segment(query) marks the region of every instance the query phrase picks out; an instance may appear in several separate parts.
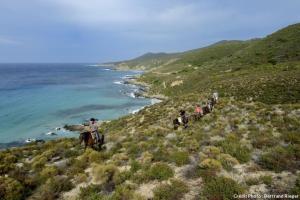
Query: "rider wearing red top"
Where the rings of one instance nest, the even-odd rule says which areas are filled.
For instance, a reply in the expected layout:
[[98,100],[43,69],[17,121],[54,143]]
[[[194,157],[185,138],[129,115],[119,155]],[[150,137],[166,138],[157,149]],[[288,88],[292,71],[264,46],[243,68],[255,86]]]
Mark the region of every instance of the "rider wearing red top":
[[203,111],[201,107],[199,106],[201,105],[196,105],[195,112],[196,114],[202,116],[203,115]]

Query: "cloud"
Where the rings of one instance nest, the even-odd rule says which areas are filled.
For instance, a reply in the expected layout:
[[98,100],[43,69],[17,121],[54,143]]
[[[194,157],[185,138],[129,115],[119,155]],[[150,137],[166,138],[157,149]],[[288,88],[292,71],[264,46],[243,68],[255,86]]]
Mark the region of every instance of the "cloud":
[[80,25],[102,29],[123,28],[138,30],[140,28],[144,28],[147,30],[157,30],[155,29],[164,30],[171,30],[190,27],[194,26],[196,24],[207,24],[214,20],[230,16],[230,13],[224,9],[216,8],[214,4],[209,2],[204,3],[200,3],[197,1],[163,1],[159,4],[137,0],[112,0],[108,1],[104,0],[43,0],[55,7],[60,13],[64,19]]
[[15,40],[2,36],[0,36],[0,45],[17,45],[21,44],[19,41]]

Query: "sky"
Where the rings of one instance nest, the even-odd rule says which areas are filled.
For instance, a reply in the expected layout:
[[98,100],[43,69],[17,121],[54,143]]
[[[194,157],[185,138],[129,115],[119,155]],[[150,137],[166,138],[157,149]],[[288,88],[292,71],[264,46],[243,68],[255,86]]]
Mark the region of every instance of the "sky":
[[0,62],[73,62],[96,63],[121,60],[133,58],[148,52],[176,52],[199,48],[223,40],[230,40],[234,39],[243,40],[254,38],[263,37],[283,27],[300,22],[300,0],[25,0],[0,0]]

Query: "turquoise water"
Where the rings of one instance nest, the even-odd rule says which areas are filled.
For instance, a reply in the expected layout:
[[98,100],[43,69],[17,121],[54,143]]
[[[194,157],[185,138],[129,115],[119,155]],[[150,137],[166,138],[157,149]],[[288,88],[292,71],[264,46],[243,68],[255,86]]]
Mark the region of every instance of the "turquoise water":
[[[136,75],[142,73],[135,71],[116,71],[107,69],[102,67],[92,66],[85,64],[0,64],[0,143],[7,143],[17,141],[23,141],[28,138],[47,139],[58,137],[69,137],[78,136],[77,134],[63,130],[56,131],[56,127],[62,127],[66,124],[79,124],[92,117],[102,120],[108,120],[120,117],[151,103],[151,99],[139,98],[133,98],[133,92],[139,89],[135,86],[120,84],[124,77],[130,75]],[[46,134],[53,131],[57,136],[50,136]]]

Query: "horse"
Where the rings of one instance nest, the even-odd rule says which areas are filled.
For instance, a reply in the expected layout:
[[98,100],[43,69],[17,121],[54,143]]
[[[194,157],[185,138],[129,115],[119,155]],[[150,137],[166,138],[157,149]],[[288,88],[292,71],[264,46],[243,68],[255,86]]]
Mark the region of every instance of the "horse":
[[103,143],[104,145],[104,136],[105,135],[101,134],[100,133],[101,137],[98,142],[99,143],[95,143],[94,139],[92,137],[91,133],[87,131],[85,132],[80,133],[79,140],[81,145],[83,141],[84,142],[85,148],[86,150],[87,146],[88,146],[92,148],[94,148],[95,145],[99,145],[97,146],[100,151],[102,148]]
[[196,121],[200,120],[203,116],[203,112],[201,113],[195,113],[191,116],[194,121]]
[[207,105],[203,107],[203,115],[205,115],[211,112],[211,110]]
[[173,120],[174,130],[177,130],[180,125],[182,124],[184,127],[185,128],[187,128],[188,127],[189,117],[185,115],[183,115]]

